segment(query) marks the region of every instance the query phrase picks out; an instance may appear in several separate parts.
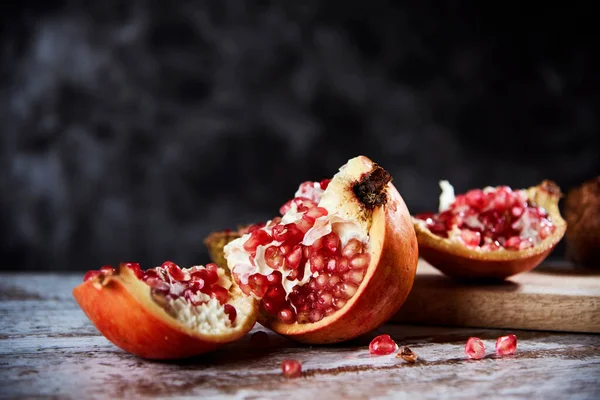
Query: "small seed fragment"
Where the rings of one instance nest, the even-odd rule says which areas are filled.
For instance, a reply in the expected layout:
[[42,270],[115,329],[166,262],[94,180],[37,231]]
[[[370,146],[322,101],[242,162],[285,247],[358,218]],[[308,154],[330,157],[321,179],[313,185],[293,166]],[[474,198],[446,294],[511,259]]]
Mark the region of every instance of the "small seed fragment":
[[396,358],[401,358],[405,361],[411,363],[415,363],[418,358],[417,354],[412,351],[409,347],[405,346],[397,355]]

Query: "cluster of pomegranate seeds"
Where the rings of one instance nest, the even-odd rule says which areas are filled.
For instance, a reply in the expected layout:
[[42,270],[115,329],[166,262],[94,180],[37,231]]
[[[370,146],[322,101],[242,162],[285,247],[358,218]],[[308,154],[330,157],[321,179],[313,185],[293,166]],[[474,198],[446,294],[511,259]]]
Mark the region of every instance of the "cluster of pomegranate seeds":
[[480,338],[474,337],[470,337],[467,341],[465,348],[465,352],[466,356],[470,359],[480,359],[484,357],[485,353],[485,346]]
[[[224,312],[228,315],[231,322],[235,321],[237,314],[235,307],[227,303],[229,299],[229,292],[217,283],[219,279],[217,265],[213,263],[208,264],[204,267],[196,266],[184,272],[178,265],[167,260],[160,266],[143,271],[138,263],[124,263],[119,267],[131,269],[138,279],[142,280],[151,287],[152,293],[161,295],[168,299],[182,298],[195,306],[206,303],[208,298],[216,298],[224,308]],[[84,277],[84,281],[103,275],[113,274],[116,270],[110,266],[104,266],[97,270],[88,271]]]
[[370,354],[377,355],[387,355],[392,353],[397,350],[397,345],[395,341],[387,334],[383,334],[378,336],[372,340],[369,346],[369,350]]
[[504,336],[497,338],[496,343],[496,353],[502,356],[507,355],[511,355],[515,353],[517,346],[517,337],[513,334],[509,334],[511,335]]
[[[317,205],[320,196],[329,183],[328,179],[319,183],[309,182],[302,184],[298,192],[309,197],[296,197],[284,205],[281,210],[284,214],[294,207],[302,217],[295,222],[284,224],[279,217],[267,224],[256,225],[248,229],[250,236],[243,245],[244,250],[249,253],[249,261],[254,266],[259,245],[264,247],[264,258],[266,265],[275,271],[268,275],[256,273],[249,276],[247,284],[242,283],[234,273],[242,291],[247,294],[252,293],[261,299],[262,308],[269,315],[284,323],[302,323],[317,322],[341,309],[355,294],[366,273],[371,257],[366,253],[362,242],[352,237],[343,247],[339,237],[335,232],[331,232],[315,241],[310,247],[302,244],[306,233],[314,226],[317,219],[328,215],[327,210]],[[307,262],[310,268],[311,277],[305,285],[295,285],[287,297],[281,280],[299,281],[303,279]]]
[[[501,356],[511,355],[515,353],[517,346],[517,337],[513,334],[509,334],[509,335],[498,337],[495,345],[496,353]],[[474,337],[469,337],[465,346],[465,353],[469,359],[480,359],[484,357],[485,351],[485,347],[481,339]]]
[[438,214],[430,213],[419,214],[414,218],[424,220],[428,229],[436,235],[447,238],[451,236],[458,228],[461,241],[471,247],[480,247],[486,250],[495,250],[502,247],[513,250],[522,250],[530,247],[554,233],[556,226],[549,220],[547,212],[542,208],[531,203],[524,191],[513,191],[509,186],[500,187],[483,190],[477,189],[471,190],[464,194],[458,195],[450,208]]
[[283,361],[281,365],[282,371],[282,372],[285,377],[292,378],[300,377],[301,375],[302,365],[300,361],[288,359]]

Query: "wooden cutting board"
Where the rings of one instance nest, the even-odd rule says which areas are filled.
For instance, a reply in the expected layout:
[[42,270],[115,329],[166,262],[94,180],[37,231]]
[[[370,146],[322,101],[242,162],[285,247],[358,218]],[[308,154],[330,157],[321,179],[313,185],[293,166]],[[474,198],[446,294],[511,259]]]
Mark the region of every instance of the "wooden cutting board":
[[482,284],[458,282],[447,277],[424,261],[420,260],[413,288],[401,310],[392,318],[392,322],[468,327],[542,330],[572,332],[600,333],[600,269],[594,271],[578,269],[564,263],[542,264],[533,271],[515,276],[502,283]]

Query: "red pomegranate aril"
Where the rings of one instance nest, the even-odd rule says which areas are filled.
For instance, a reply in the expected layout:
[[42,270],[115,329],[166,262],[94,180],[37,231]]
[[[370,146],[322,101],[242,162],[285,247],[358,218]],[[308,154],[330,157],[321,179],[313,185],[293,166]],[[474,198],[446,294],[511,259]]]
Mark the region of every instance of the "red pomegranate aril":
[[279,248],[275,246],[270,246],[265,249],[265,253],[264,255],[266,264],[273,269],[278,269],[282,267],[284,263],[285,259]]
[[479,246],[479,245],[481,241],[481,236],[480,232],[474,231],[467,229],[463,229],[461,232],[461,238],[466,245],[474,247]]
[[278,304],[274,301],[268,300],[270,299],[264,299],[263,297],[261,304],[263,308],[267,313],[271,315],[275,315],[279,309]]
[[369,346],[369,350],[370,354],[377,355],[387,355],[392,353],[397,350],[397,345],[395,341],[387,334],[383,334],[378,336],[372,340]]
[[288,308],[284,308],[284,309],[279,310],[278,315],[279,320],[284,323],[290,324],[294,322],[296,318],[294,311]]
[[312,281],[310,282],[315,282],[315,285],[317,289],[321,289],[326,287],[329,279],[327,275],[323,274],[321,274]]
[[225,304],[229,299],[229,294],[227,290],[222,287],[215,285],[214,285],[210,287],[209,292],[210,297],[217,299],[220,304]]
[[331,181],[331,179],[322,179],[324,180],[320,181],[320,186],[322,190],[326,190],[328,186]]
[[468,358],[473,359],[480,359],[484,357],[485,351],[485,347],[483,343],[480,338],[474,337],[470,337],[467,341],[465,348],[465,353]]
[[323,237],[316,239],[310,247],[313,251],[321,249],[323,246]]
[[303,235],[314,225],[314,219],[312,219],[312,221],[309,219],[304,215],[296,224],[297,228],[301,231]]
[[224,312],[228,315],[229,319],[232,324],[235,322],[237,316],[237,312],[234,306],[233,306],[229,304],[225,304],[224,307]]
[[362,281],[364,277],[366,270],[362,269],[354,269],[345,274],[343,278],[345,280],[344,281],[353,283],[357,285],[359,285]]
[[362,244],[358,239],[352,238],[347,243],[342,250],[342,255],[345,257],[350,257],[354,256],[354,255],[362,252],[363,245]]
[[253,293],[259,298],[264,297],[268,288],[268,281],[266,277],[257,273],[250,276],[248,280],[248,283],[252,289]]
[[100,275],[101,274],[100,271],[96,270],[90,270],[84,275],[83,280],[84,282],[94,278]]
[[299,361],[295,360],[284,360],[281,365],[283,376],[284,376],[288,378],[293,378],[300,377],[301,375],[302,364]]
[[107,265],[106,266],[102,266],[99,271],[100,273],[105,274],[110,274],[114,273],[115,269],[111,266]]
[[333,275],[329,277],[329,279],[327,285],[330,289],[332,289],[337,286],[337,285],[341,280],[339,276]]
[[303,234],[294,223],[290,223],[283,225],[276,225],[272,231],[273,239],[277,241],[282,242],[288,241],[298,242],[302,240]]
[[497,338],[495,347],[497,354],[502,356],[507,355],[511,355],[515,353],[517,346],[517,337],[513,334],[509,334],[511,335],[504,336]]
[[192,293],[196,293],[202,289],[203,289],[205,284],[203,280],[198,278],[199,279],[194,280],[188,284],[188,289],[192,291]]
[[331,293],[325,292],[323,292],[319,294],[318,301],[319,306],[323,308],[327,308],[332,305],[333,297]]
[[298,312],[296,320],[297,320],[297,322],[301,324],[310,322],[310,312],[306,310],[304,310],[299,312]]
[[335,254],[338,250],[340,248],[341,244],[339,236],[336,233],[332,232],[323,237],[322,242],[323,240],[323,247],[329,251],[331,253]]
[[327,260],[326,270],[330,273],[333,274],[337,269],[337,260],[335,256],[330,256],[332,257]]
[[144,275],[144,273],[141,269],[141,267],[139,263],[129,262],[125,263],[123,263],[123,266],[132,270],[138,279],[142,279]]
[[511,237],[505,242],[504,247],[510,249],[514,249],[518,250],[520,247],[522,241],[520,237],[514,236],[512,237]]
[[342,297],[346,299],[349,299],[353,297],[357,290],[357,286],[351,283],[345,282],[337,285],[340,287],[340,291],[341,295],[338,297]]
[[347,301],[347,300],[339,298],[334,298],[333,301],[333,306],[334,304],[335,308],[340,309],[346,305]]
[[310,322],[314,323],[320,321],[323,317],[323,315],[321,311],[317,309],[313,309],[310,311],[309,318]]
[[185,279],[185,275],[184,273],[179,266],[172,262],[168,261],[162,264],[162,266],[172,278],[178,281],[184,281]]
[[273,239],[267,232],[261,229],[259,229],[252,232],[250,238],[244,243],[243,247],[246,251],[251,252],[255,252],[259,245],[265,245],[271,243]]
[[282,281],[282,276],[281,272],[277,271],[274,271],[274,272],[266,276],[267,281],[270,286],[274,286],[281,283]]
[[337,311],[336,308],[332,307],[330,307],[325,310],[325,316],[329,316],[333,314]]
[[303,217],[307,217],[309,220],[312,219],[314,225],[314,220],[323,216],[326,216],[328,213],[326,209],[321,207],[314,207],[309,209]]
[[265,227],[266,223],[265,222],[261,222],[256,224],[249,226],[246,232],[251,233],[255,231],[264,227]]
[[300,245],[296,245],[292,250],[286,257],[286,267],[290,269],[294,269],[298,268],[302,259],[303,251],[302,253],[302,248]]
[[268,290],[264,297],[272,301],[279,303],[285,302],[285,292],[282,286],[273,286],[268,289]]
[[310,268],[311,272],[315,273],[316,272],[320,272],[324,270],[326,266],[327,261],[325,256],[324,255],[321,251],[316,251],[311,254],[311,256],[309,261],[310,263]]
[[358,254],[350,258],[349,262],[349,266],[353,269],[363,269],[368,267],[369,263],[369,258],[370,258],[368,254]]

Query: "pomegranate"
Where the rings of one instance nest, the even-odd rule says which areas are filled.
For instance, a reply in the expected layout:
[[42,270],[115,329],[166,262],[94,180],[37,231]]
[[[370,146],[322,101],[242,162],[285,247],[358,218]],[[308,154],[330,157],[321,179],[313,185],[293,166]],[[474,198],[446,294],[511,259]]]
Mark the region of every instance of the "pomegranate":
[[507,355],[511,355],[515,353],[517,346],[517,337],[513,334],[509,334],[511,335],[504,336],[497,338],[495,346],[497,354],[502,356]]
[[143,272],[138,263],[124,263],[115,269],[106,265],[98,271],[89,271],[84,277],[84,282],[73,290],[74,297],[87,316],[101,333],[114,344],[126,351],[141,357],[151,359],[174,359],[187,357],[213,350],[246,335],[256,322],[257,302],[254,298],[244,295],[239,289],[215,263],[183,269],[171,262],[166,262],[161,265]]
[[301,342],[318,344],[341,342],[361,335],[377,327],[391,317],[403,304],[413,284],[418,258],[418,249],[414,229],[406,206],[386,171],[366,157],[360,156],[348,161],[331,180],[302,183],[294,197],[280,208],[281,215],[267,222],[247,228],[247,233],[224,246],[224,253],[233,277],[243,292],[260,300],[259,322],[276,332]]
[[480,338],[474,337],[470,337],[467,341],[465,348],[465,352],[466,356],[470,359],[480,359],[484,357],[485,353],[485,347],[483,343]]
[[564,206],[564,214],[568,225],[565,238],[566,240],[566,255],[570,260],[579,265],[592,268],[600,268],[600,176],[585,182],[569,191],[565,199]]
[[566,224],[559,213],[558,204],[561,193],[557,185],[549,181],[544,181],[540,185],[523,190],[513,190],[506,186],[492,187],[471,190],[466,193],[455,197],[453,187],[446,181],[442,181],[439,212],[416,215],[413,219],[418,239],[420,256],[447,275],[459,278],[483,278],[502,279],[534,268],[544,260],[564,235]]

